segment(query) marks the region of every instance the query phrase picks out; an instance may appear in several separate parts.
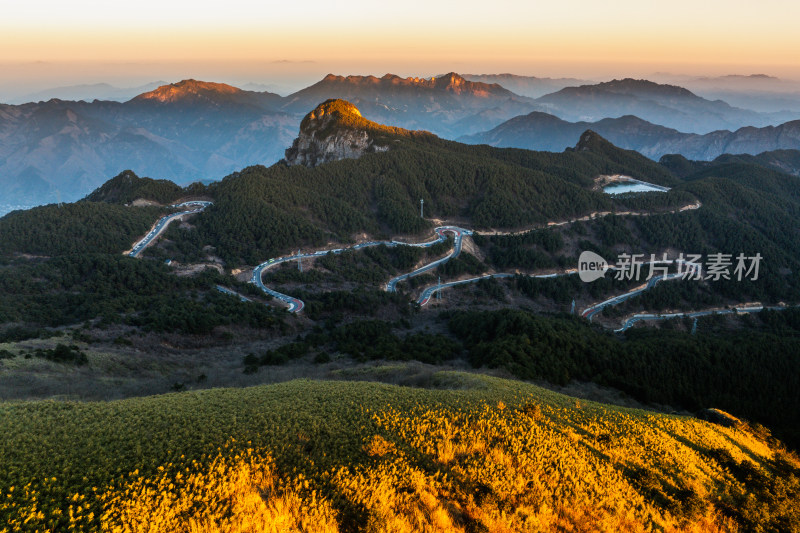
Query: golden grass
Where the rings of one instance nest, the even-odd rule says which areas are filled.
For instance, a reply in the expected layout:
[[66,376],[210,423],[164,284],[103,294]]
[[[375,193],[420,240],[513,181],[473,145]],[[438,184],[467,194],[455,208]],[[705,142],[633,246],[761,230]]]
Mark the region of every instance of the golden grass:
[[[736,531],[738,527],[717,505],[723,495],[744,493],[748,487],[713,455],[724,450],[739,464],[752,463],[755,472],[766,472],[775,451],[752,435],[693,419],[611,407],[565,397],[527,385],[493,378],[481,378],[483,389],[438,391],[416,390],[371,383],[299,382],[246,389],[169,395],[156,399],[83,405],[93,417],[112,407],[120,420],[103,424],[139,424],[124,435],[145,435],[147,426],[162,424],[181,438],[149,443],[130,464],[142,465],[126,473],[95,476],[104,483],[77,487],[54,476],[13,488],[0,484],[0,516],[10,524],[0,531],[216,532],[341,531],[393,532],[648,531]],[[184,427],[192,417],[173,414],[183,409],[219,416],[208,429]],[[94,443],[123,432],[120,426],[110,433],[98,432]],[[192,437],[206,442],[206,453],[190,455],[203,447],[192,443]],[[88,457],[85,465],[100,469],[98,457]],[[0,458],[0,467],[21,469],[19,465]],[[251,436],[259,443],[231,439],[234,435]],[[38,463],[32,471],[47,472],[48,465]],[[34,407],[65,410],[54,403]],[[113,441],[110,449],[123,449],[122,441]],[[798,503],[788,494],[787,509]],[[151,464],[159,455],[173,459]],[[447,378],[458,382],[459,373]],[[10,406],[3,414],[15,414]]]
[[171,464],[160,468],[157,476],[147,477],[136,474],[122,487],[104,494],[99,498],[105,509],[101,522],[105,531],[117,533],[158,533],[176,531],[219,533],[276,533],[288,531],[305,531],[311,533],[322,533],[338,531],[330,505],[313,491],[309,493],[307,489],[308,483],[301,477],[293,479],[289,487],[283,485],[276,475],[274,465],[269,455],[248,448],[241,454],[219,455],[207,464],[196,462],[181,468]]

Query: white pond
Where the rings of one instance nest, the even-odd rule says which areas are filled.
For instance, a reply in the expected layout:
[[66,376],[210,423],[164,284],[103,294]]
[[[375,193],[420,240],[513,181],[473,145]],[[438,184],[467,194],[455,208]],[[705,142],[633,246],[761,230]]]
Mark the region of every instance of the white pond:
[[612,195],[617,195],[627,193],[658,192],[666,192],[663,188],[654,186],[639,182],[624,182],[620,183],[614,183],[603,188],[603,192]]

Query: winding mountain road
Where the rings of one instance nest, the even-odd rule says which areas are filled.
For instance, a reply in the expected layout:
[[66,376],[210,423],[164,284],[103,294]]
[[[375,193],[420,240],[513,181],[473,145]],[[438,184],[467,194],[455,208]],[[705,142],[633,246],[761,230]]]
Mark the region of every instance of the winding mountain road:
[[412,272],[394,278],[388,282],[385,288],[388,292],[395,292],[397,283],[401,281],[428,271],[442,264],[459,255],[461,248],[463,235],[469,235],[472,231],[452,226],[435,227],[435,232],[438,238],[434,240],[421,243],[407,243],[395,240],[389,241],[371,241],[347,247],[324,250],[270,259],[255,267],[250,281],[265,293],[285,303],[288,307],[288,312],[299,313],[306,306],[302,300],[279,292],[269,288],[264,284],[262,278],[265,271],[283,263],[312,258],[317,258],[329,254],[339,254],[347,250],[355,250],[382,245],[391,247],[400,246],[429,247],[447,240],[446,233],[452,233],[455,237],[454,251],[447,256],[424,266]]
[[712,315],[755,313],[765,310],[781,311],[793,307],[781,305],[777,306],[752,306],[742,305],[724,309],[709,309],[700,311],[667,313],[655,314],[636,314],[625,320],[620,328],[615,330],[615,332],[623,332],[631,327],[637,322],[651,320],[663,320],[680,317],[695,318]]
[[473,234],[470,230],[452,226],[435,227],[435,232],[439,235],[439,239],[427,243],[417,244],[396,243],[399,244],[413,246],[423,246],[428,247],[439,242],[446,240],[445,233],[452,233],[454,236],[454,246],[453,250],[448,256],[423,266],[411,272],[395,277],[388,282],[385,288],[387,292],[396,292],[396,285],[400,282],[427,272],[443,264],[456,257],[461,253],[463,236]]
[[[410,243],[399,241],[371,241],[351,246],[269,259],[255,268],[251,280],[262,291],[286,304],[289,312],[300,313],[305,305],[302,300],[276,291],[263,284],[263,272],[275,266],[287,262],[318,258],[328,254],[339,254],[346,250],[355,250],[382,245],[393,247],[397,246],[430,247],[445,241],[448,233],[454,235],[454,246],[450,254],[407,273],[392,278],[385,286],[386,292],[395,292],[398,283],[430,271],[458,256],[462,251],[463,237],[477,232],[452,225],[435,227],[436,239],[419,243]],[[144,237],[135,243],[127,255],[137,257],[143,250],[154,242],[170,223],[185,216],[201,212],[214,202],[208,201],[186,201],[169,207],[187,209],[161,217]],[[643,285],[588,307],[580,314],[589,321],[606,307],[617,305],[652,288],[659,282],[695,275],[700,266],[692,263],[684,263],[689,267],[686,271],[652,277]],[[743,305],[727,309],[711,309],[699,311],[655,314],[636,314],[626,319],[615,332],[623,332],[639,321],[660,320],[680,317],[694,318],[716,314],[751,313],[763,310],[764,306],[749,306]],[[419,306],[427,305],[436,293],[452,287],[478,282],[487,279],[512,278],[519,274],[501,272],[438,284],[424,288],[416,301]],[[579,221],[586,221],[610,215],[648,216],[643,212],[596,212],[586,216],[570,220],[549,223],[532,229],[559,226]],[[577,269],[568,269],[562,272],[528,275],[534,278],[551,278],[577,274]],[[253,300],[218,284],[218,291],[237,297],[245,303]],[[681,212],[700,208],[702,204],[698,201],[680,208],[672,212]],[[765,307],[771,310],[784,310],[785,306]],[[657,261],[653,263],[676,263],[679,261]],[[485,234],[500,234],[499,232],[478,232]],[[615,270],[612,265],[608,270]]]
[[185,207],[190,209],[170,214],[160,218],[145,236],[134,244],[130,251],[125,254],[135,258],[157,238],[166,228],[170,223],[184,216],[201,212],[214,202],[207,201],[188,201],[178,204],[171,205],[172,208],[180,208]]
[[[590,321],[598,313],[606,307],[617,305],[643,292],[651,289],[659,282],[687,277],[699,274],[701,268],[698,264],[674,260],[641,263],[644,265],[655,264],[684,264],[688,267],[686,271],[652,277],[643,285],[633,289],[625,293],[611,298],[586,308],[580,315]],[[612,266],[609,270],[615,269]]]
[[[355,250],[382,245],[393,247],[397,246],[430,247],[445,241],[448,233],[454,235],[454,246],[450,254],[407,273],[392,278],[385,286],[386,292],[396,292],[397,284],[410,278],[426,273],[459,256],[462,249],[463,237],[478,232],[452,225],[435,227],[436,239],[419,243],[410,243],[399,241],[370,241],[352,246],[292,255],[270,259],[256,266],[250,281],[265,293],[283,302],[290,313],[300,313],[305,305],[302,300],[276,291],[264,285],[262,277],[265,271],[283,263],[317,258],[329,254],[339,254],[346,250]],[[214,202],[207,201],[186,201],[169,207],[187,209],[161,217],[144,237],[135,243],[127,255],[136,257],[157,239],[170,223],[185,216],[201,212]],[[695,274],[699,265],[686,263],[689,267],[688,272],[680,272],[653,277],[641,286],[588,307],[580,314],[589,321],[606,307],[617,305],[653,287],[659,282],[676,279]],[[668,319],[678,317],[699,317],[714,314],[748,313],[761,311],[764,307],[740,307],[729,309],[713,309],[701,311],[658,314],[636,314],[625,320],[617,332],[625,331],[639,321]],[[421,306],[428,304],[435,293],[449,288],[493,278],[511,278],[519,274],[501,272],[438,284],[424,288],[416,302]],[[646,212],[598,212],[582,217],[565,221],[551,222],[533,229],[563,225],[578,221],[586,221],[609,215],[619,215],[648,216]],[[569,269],[562,272],[528,275],[534,278],[551,278],[577,274],[577,269]],[[251,300],[236,292],[218,285],[216,290],[237,297],[243,302]],[[678,212],[699,208],[702,204],[698,201],[673,211]],[[767,309],[780,310],[787,307],[774,306]],[[654,263],[674,263],[677,261],[657,261]],[[483,234],[500,234],[497,232],[479,232]]]
[[[459,255],[461,251],[463,236],[474,234],[488,235],[521,233],[523,229],[513,232],[476,231],[453,225],[444,225],[435,228],[437,239],[420,243],[408,243],[394,240],[390,241],[371,241],[348,247],[326,250],[271,259],[260,264],[254,269],[251,281],[267,294],[278,299],[286,304],[290,312],[299,313],[305,305],[301,300],[266,287],[262,279],[264,271],[282,263],[310,258],[316,258],[329,253],[340,253],[346,250],[356,250],[377,245],[429,247],[446,240],[445,233],[452,233],[455,238],[453,252],[447,256],[410,272],[391,279],[385,286],[386,292],[395,292],[398,283],[434,269]],[[595,212],[582,217],[539,225],[523,230],[526,231],[570,224],[575,222],[592,220],[610,215],[625,216],[645,216],[681,212],[698,209],[703,205],[699,200],[671,211],[651,213],[645,212]],[[496,273],[469,279],[450,282],[426,288],[416,301],[421,307],[427,304],[434,293],[453,286],[476,282],[491,277],[497,278],[512,277],[517,274],[507,273]],[[544,278],[575,274],[574,268],[562,272],[533,276]],[[614,305],[619,302],[608,301],[601,304],[605,305]],[[624,297],[626,299],[634,295],[632,294]]]

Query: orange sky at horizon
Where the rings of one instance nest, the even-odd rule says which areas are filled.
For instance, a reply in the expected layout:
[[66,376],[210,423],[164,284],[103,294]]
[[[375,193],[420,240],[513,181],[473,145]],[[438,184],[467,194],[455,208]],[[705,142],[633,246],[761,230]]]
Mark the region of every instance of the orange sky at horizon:
[[[164,71],[148,75],[171,75],[167,66],[194,66],[198,74],[231,71],[243,76],[249,68],[319,74],[324,72],[417,75],[431,75],[454,69],[463,72],[511,72],[530,75],[588,77],[621,76],[666,71],[685,74],[763,73],[800,79],[800,38],[793,25],[800,19],[800,3],[783,0],[763,0],[759,6],[744,0],[721,0],[656,2],[649,0],[613,0],[606,3],[577,0],[563,0],[556,5],[498,0],[493,2],[408,0],[399,5],[355,0],[337,8],[316,0],[299,6],[242,1],[226,3],[221,11],[218,3],[142,0],[124,7],[96,0],[74,0],[68,3],[47,0],[6,8],[0,24],[0,64],[6,67],[0,73],[0,86],[35,70],[36,61],[49,63],[54,76],[79,64],[87,79],[103,74],[103,65],[113,64],[121,72],[126,64],[165,66]],[[183,74],[178,67],[170,81]]]

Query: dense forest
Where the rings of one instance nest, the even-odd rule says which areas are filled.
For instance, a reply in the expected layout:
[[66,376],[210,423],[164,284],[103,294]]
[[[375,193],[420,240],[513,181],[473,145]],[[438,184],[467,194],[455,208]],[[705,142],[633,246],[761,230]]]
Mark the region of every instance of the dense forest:
[[[660,258],[665,251],[671,259],[681,254],[700,254],[705,262],[714,253],[730,254],[734,258],[740,253],[750,257],[761,254],[758,279],[742,281],[731,279],[678,284],[662,284],[617,308],[607,310],[606,314],[617,316],[636,310],[657,310],[681,308],[701,308],[728,302],[762,301],[771,303],[800,301],[800,178],[748,163],[733,164],[725,158],[718,164],[703,164],[699,173],[691,173],[668,194],[682,194],[702,201],[702,209],[648,216],[610,216],[560,227],[542,229],[514,235],[474,236],[473,241],[482,248],[489,264],[499,270],[519,269],[526,270],[574,268],[580,250],[593,250],[613,263],[620,253],[641,254],[648,260],[651,253]],[[518,285],[530,295],[536,292],[558,293],[560,300],[570,299],[580,291],[580,284],[565,280],[521,280]],[[661,192],[643,196],[664,196]]]
[[50,327],[69,325],[98,319],[100,324],[126,323],[147,331],[166,332],[172,331],[190,334],[209,334],[218,325],[236,324],[259,328],[276,326],[282,319],[271,308],[259,303],[243,303],[232,297],[218,293],[214,288],[217,283],[238,286],[238,282],[213,270],[207,270],[193,277],[176,277],[166,265],[140,261],[119,255],[88,254],[67,256],[32,263],[0,265],[0,323],[27,323]]
[[687,192],[666,194],[654,199],[625,199],[618,201],[591,189],[594,177],[604,173],[626,173],[668,185],[678,182],[667,170],[638,154],[621,150],[596,137],[577,149],[559,154],[463,145],[429,136],[402,136],[388,153],[368,154],[357,160],[343,160],[311,168],[278,164],[268,168],[253,166],[208,187],[208,192],[216,201],[197,221],[198,238],[174,229],[168,235],[180,250],[180,240],[191,239],[214,247],[218,255],[228,262],[253,264],[297,246],[317,246],[331,239],[346,243],[359,232],[385,237],[430,231],[430,223],[419,217],[419,199],[424,200],[426,218],[436,217],[447,220],[468,220],[471,227],[522,227],[581,216],[596,211],[676,208],[694,200]]
[[152,207],[128,207],[103,203],[80,202],[59,206],[54,204],[10,213],[0,219],[0,257],[21,254],[52,256],[93,253],[119,254],[130,248],[136,239],[144,235],[158,218],[165,213],[164,208]]
[[[800,302],[800,179],[748,158],[726,158],[702,165],[671,159],[660,165],[589,135],[575,149],[559,154],[461,145],[426,135],[400,137],[395,150],[309,168],[281,165],[248,168],[208,187],[176,188],[169,183],[121,175],[82,202],[12,213],[0,219],[0,324],[0,337],[13,342],[32,336],[48,336],[48,328],[85,323],[124,324],[146,331],[209,335],[219,326],[238,324],[255,328],[285,329],[285,314],[262,304],[267,298],[244,304],[213,289],[218,282],[252,295],[255,288],[212,271],[180,278],[162,261],[166,258],[199,259],[213,252],[230,267],[257,263],[293,250],[351,242],[365,234],[385,239],[405,236],[415,240],[430,235],[433,216],[478,228],[522,228],[581,216],[594,211],[655,211],[652,216],[611,216],[511,235],[474,235],[476,249],[400,287],[414,292],[423,284],[491,271],[532,271],[574,268],[579,251],[591,249],[612,261],[618,253],[759,253],[763,258],[758,281],[667,282],[605,313],[614,317],[646,309],[698,308],[744,301]],[[450,251],[450,240],[427,250],[382,246],[322,257],[302,274],[291,266],[266,273],[265,282],[289,286],[292,295],[304,300],[308,328],[300,346],[277,347],[247,360],[250,370],[314,353],[321,363],[334,352],[363,360],[375,358],[417,359],[434,363],[465,356],[476,367],[501,367],[521,378],[563,383],[582,379],[616,387],[643,401],[683,408],[719,407],[768,425],[797,445],[798,392],[788,377],[798,375],[799,329],[797,312],[765,313],[728,331],[716,330],[714,318],[702,319],[697,336],[665,327],[633,329],[620,339],[575,317],[538,317],[525,310],[450,312],[436,334],[402,331],[417,311],[406,293],[390,294],[381,289],[388,278]],[[606,278],[587,285],[574,276],[546,280],[520,276],[503,282],[492,280],[476,286],[497,304],[507,286],[533,299],[548,299],[564,310],[574,298],[595,299],[629,289],[633,284]],[[213,198],[214,204],[184,227],[173,226],[164,234],[169,243],[136,260],[120,255],[165,212],[165,208],[120,206],[142,196],[165,204],[190,193]],[[625,173],[673,187],[670,192],[611,198],[592,189],[595,175]],[[81,362],[81,355],[66,347],[39,356]],[[364,315],[396,321],[392,326],[353,320]],[[698,200],[702,208],[678,213],[665,212]],[[419,218],[419,199],[424,199],[426,218]]]
[[[625,173],[667,185],[678,182],[665,168],[633,152],[620,150],[595,135],[577,148],[560,154],[464,145],[427,135],[399,136],[389,153],[369,154],[357,160],[343,160],[312,168],[282,165],[249,167],[207,187],[198,184],[182,189],[168,181],[139,178],[127,170],[86,197],[90,201],[51,216],[60,217],[59,240],[81,240],[105,252],[103,240],[78,229],[89,224],[101,235],[119,233],[120,223],[96,215],[93,220],[75,210],[94,211],[90,206],[106,203],[127,203],[140,198],[168,204],[180,197],[205,195],[216,202],[196,219],[197,232],[171,227],[166,233],[176,257],[187,261],[201,259],[203,246],[212,246],[216,254],[229,264],[254,264],[299,246],[319,246],[329,241],[351,242],[354,235],[365,232],[379,238],[428,232],[433,225],[419,217],[419,199],[424,200],[426,218],[465,220],[472,227],[518,228],[581,216],[596,211],[675,208],[691,201],[693,196],[685,192],[615,199],[592,189],[594,176],[606,173]],[[15,239],[5,247],[9,252],[43,253],[45,239],[34,233],[38,231],[27,215],[17,214],[19,224],[4,220]],[[48,255],[65,253],[58,245]]]
[[163,204],[171,203],[184,196],[196,196],[205,193],[205,187],[199,183],[195,183],[186,188],[182,188],[171,181],[162,179],[156,180],[148,178],[140,178],[133,171],[127,170],[108,181],[86,197],[84,201],[128,204],[136,200],[147,200]]
[[[169,182],[122,173],[88,197],[89,201],[13,213],[0,219],[0,257],[23,253],[47,256],[122,252],[164,211],[145,207],[135,208],[109,204],[144,196],[164,203],[191,193],[204,193],[216,203],[190,221],[195,227],[172,225],[165,233],[166,244],[144,254],[160,260],[198,261],[213,253],[231,266],[257,263],[302,246],[315,247],[334,241],[349,243],[359,231],[385,238],[429,232],[433,224],[419,217],[417,199],[425,199],[426,216],[466,221],[472,227],[522,227],[578,216],[592,211],[669,210],[700,199],[702,209],[649,216],[613,216],[510,236],[474,236],[483,260],[467,254],[440,267],[436,275],[419,277],[407,285],[413,289],[442,276],[449,280],[462,275],[501,271],[573,268],[578,251],[589,248],[612,260],[619,253],[742,253],[763,256],[759,280],[745,283],[724,280],[692,290],[663,286],[626,304],[629,311],[637,302],[651,309],[725,301],[795,302],[800,299],[800,179],[760,163],[758,158],[724,157],[703,165],[668,157],[659,165],[635,153],[619,149],[589,131],[575,148],[560,154],[464,145],[425,135],[406,135],[380,130],[383,135],[397,135],[397,146],[388,152],[309,168],[293,166],[251,167],[210,186],[196,185],[184,190]],[[390,276],[410,268],[422,259],[414,249],[398,248],[392,250],[378,249],[321,258],[317,266],[342,281],[380,285]],[[627,173],[674,187],[669,193],[653,193],[612,198],[592,190],[593,178],[601,173]],[[532,297],[542,293],[561,303],[587,291],[570,280],[544,281],[519,279],[516,287]],[[322,278],[274,272],[275,282],[314,283]],[[594,296],[608,293],[599,281],[587,290]]]
[[[544,379],[550,382],[565,384],[571,380],[590,381],[617,388],[644,402],[653,402],[691,410],[707,407],[717,407],[768,426],[782,437],[796,445],[800,442],[800,391],[788,377],[800,375],[800,310],[766,311],[759,314],[760,329],[715,332],[701,324],[696,335],[645,328],[628,330],[624,341],[591,328],[573,317],[553,318],[536,316],[523,311],[506,310],[497,312],[455,312],[447,317],[450,331],[463,341],[471,363],[476,366],[503,367],[522,379]],[[700,321],[714,322],[715,316]]]

